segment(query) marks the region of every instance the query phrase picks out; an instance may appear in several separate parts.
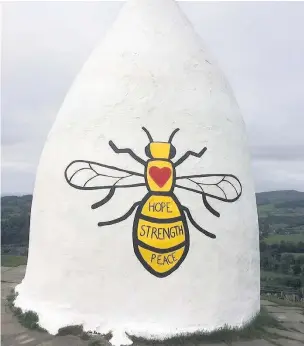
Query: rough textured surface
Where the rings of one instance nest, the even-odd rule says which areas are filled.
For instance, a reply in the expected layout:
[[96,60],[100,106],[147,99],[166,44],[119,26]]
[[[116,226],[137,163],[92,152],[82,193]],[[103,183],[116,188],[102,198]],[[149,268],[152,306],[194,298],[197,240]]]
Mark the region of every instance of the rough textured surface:
[[304,336],[302,333],[298,333],[293,331],[293,332],[282,330],[275,328],[267,328],[266,326],[265,330],[272,334],[278,335],[284,337],[291,339],[292,339],[304,342]]
[[[116,336],[124,337],[124,332],[137,335],[162,337],[200,330],[210,331],[226,325],[239,326],[251,319],[259,311],[259,261],[257,216],[244,123],[231,90],[223,74],[208,53],[177,5],[172,0],[131,0],[124,8],[107,37],[94,52],[76,79],[65,100],[43,150],[37,174],[32,209],[28,266],[25,278],[17,288],[20,293],[16,302],[20,307],[38,312],[41,325],[53,334],[61,326],[84,323],[84,328],[105,333],[112,330]],[[236,203],[228,203],[209,199],[210,204],[221,214],[220,218],[214,217],[204,206],[201,195],[181,190],[174,192],[180,201],[190,209],[194,218],[203,228],[217,236],[215,240],[206,237],[189,224],[190,234],[190,250],[185,260],[177,271],[163,279],[156,278],[144,269],[134,254],[132,242],[132,227],[134,216],[113,226],[97,227],[98,221],[105,221],[123,215],[135,201],[141,200],[147,191],[145,187],[118,190],[110,202],[98,210],[91,210],[91,205],[105,197],[104,191],[82,191],[71,188],[64,179],[64,171],[72,160],[90,160],[142,173],[145,169],[126,154],[117,155],[108,145],[110,139],[119,147],[132,148],[140,157],[145,157],[144,149],[148,142],[141,126],[146,126],[156,141],[167,141],[172,131],[178,127],[180,131],[174,140],[178,158],[190,149],[196,152],[207,146],[207,151],[201,159],[192,157],[177,169],[177,175],[214,174],[235,174],[243,184],[243,194]]]
[[[24,329],[17,321],[16,317],[14,317],[6,303],[6,296],[15,285],[2,282],[2,298],[1,321],[2,345],[5,346],[19,345],[36,346],[85,346],[89,343],[74,336],[65,336],[59,337],[44,333]],[[288,317],[286,317],[287,322],[282,323],[282,326],[288,330],[284,332],[288,339],[280,336],[282,330],[274,328],[270,329],[271,334],[267,334],[266,340],[255,340],[234,342],[232,343],[216,342],[212,343],[208,342],[194,342],[198,346],[267,346],[271,345],[294,346],[304,345],[302,341],[298,341],[300,335],[304,335],[303,323],[297,322],[292,322],[288,321]],[[18,268],[9,268],[7,273],[3,273],[2,280],[6,281],[6,274],[10,277],[14,276],[15,273],[20,276],[20,273],[25,272],[25,266],[21,266]],[[276,302],[268,306],[268,302],[263,300],[263,305],[267,308],[274,305],[279,306]],[[289,310],[293,309],[297,311],[299,308],[290,306],[290,307],[283,306],[282,308]],[[109,343],[104,339],[102,339],[102,346],[109,346]],[[146,346],[145,342],[141,342],[139,345],[135,344],[134,346]],[[194,344],[190,342],[185,344],[185,346],[193,346]],[[155,343],[156,346],[163,346],[163,343]],[[37,278],[36,283],[39,284],[39,278]]]
[[[2,282],[3,280],[8,283],[7,287],[15,287],[17,283],[21,283],[20,282],[24,277],[24,270],[25,266],[19,266],[12,269],[11,267],[10,270],[6,270],[5,273],[6,274],[2,273]],[[3,279],[4,278],[6,279]]]
[[289,346],[303,346],[303,342],[293,340],[283,339],[277,339],[275,340],[276,344],[276,345]]
[[304,315],[300,313],[299,312],[297,309],[293,310],[284,310],[284,307],[280,307],[282,308],[281,311],[283,312],[275,312],[271,313],[275,318],[281,322],[287,322],[285,321],[293,322],[304,323]]
[[[8,307],[6,298],[14,287],[23,279],[26,266],[20,266],[18,267],[5,267],[5,271],[2,271],[1,284],[1,345],[6,346],[15,346],[19,345],[34,346],[40,345],[49,346],[79,346],[89,344],[79,338],[71,336],[55,337],[47,333],[39,332],[25,328],[19,323],[17,319],[12,313],[10,308]],[[39,281],[39,277],[36,282],[38,285]]]
[[276,303],[265,300],[262,299],[261,301],[261,305],[262,304],[266,306],[276,306],[277,304]]
[[1,267],[1,273],[5,272],[6,271],[11,269],[11,267]]
[[81,346],[88,345],[88,342],[82,340],[77,337],[73,336],[60,336],[62,337],[57,337],[51,338],[53,339],[49,341],[45,341],[38,345],[39,346]]
[[265,340],[254,340],[252,341],[244,341],[234,342],[230,345],[233,346],[273,346],[273,343],[269,342]]
[[286,322],[282,323],[283,327],[287,329],[298,331],[304,335],[304,323],[299,322],[299,323],[294,322],[294,323],[289,322]]

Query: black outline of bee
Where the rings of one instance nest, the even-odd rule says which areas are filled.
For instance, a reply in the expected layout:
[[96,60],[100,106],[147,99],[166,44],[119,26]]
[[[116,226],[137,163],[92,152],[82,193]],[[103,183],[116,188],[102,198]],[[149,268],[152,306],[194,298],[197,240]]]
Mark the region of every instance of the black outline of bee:
[[[139,173],[91,161],[80,160],[72,161],[67,167],[64,174],[68,184],[74,188],[84,190],[109,189],[109,193],[100,201],[92,205],[92,209],[98,208],[106,204],[113,196],[116,189],[144,186],[149,190],[143,199],[134,203],[130,209],[123,215],[116,219],[97,223],[101,227],[115,224],[125,220],[137,209],[133,225],[133,245],[134,251],[138,259],[145,268],[152,274],[158,277],[166,277],[176,270],[182,263],[186,257],[189,249],[190,241],[187,218],[195,228],[205,235],[214,239],[215,235],[205,230],[199,225],[194,220],[189,209],[181,204],[173,192],[175,188],[178,188],[201,194],[203,202],[208,211],[217,217],[221,216],[209,203],[207,198],[211,198],[226,202],[234,202],[242,195],[242,184],[236,176],[229,174],[205,174],[185,176],[176,176],[175,168],[192,156],[201,158],[208,148],[205,147],[197,153],[192,151],[188,151],[175,162],[172,161],[176,154],[176,148],[171,144],[174,136],[179,130],[178,128],[173,131],[169,138],[168,142],[154,142],[151,135],[144,126],[143,129],[147,135],[150,143],[145,148],[145,152],[149,159],[145,161],[134,153],[131,149],[127,148],[122,149],[117,147],[112,141],[108,142],[113,151],[118,154],[129,154],[132,158],[145,167],[144,174]],[[172,248],[164,249],[155,248],[139,240],[137,234],[138,223],[140,219],[144,219],[154,222],[169,222],[182,221],[185,233],[185,241]],[[148,172],[147,171],[148,163],[157,159],[152,156],[150,150],[151,143],[170,143],[170,151],[168,159],[160,159],[164,161],[169,161],[172,165],[172,187],[170,191],[163,192],[151,191],[147,181]],[[171,196],[180,212],[181,216],[174,219],[158,219],[145,216],[141,213],[143,207],[147,201],[153,195]],[[159,253],[166,253],[185,247],[183,254],[174,267],[164,273],[157,272],[148,265],[139,252],[138,246]],[[73,178],[84,170],[92,176],[81,185],[72,183]],[[86,185],[98,177],[100,178],[112,180],[111,184],[107,185],[93,186]],[[223,185],[226,184],[232,186],[236,196],[233,198],[228,198]],[[223,195],[220,196],[208,193],[203,190],[208,188],[208,186],[217,187],[216,191]],[[135,177],[145,178],[145,182],[139,183],[128,183],[128,179]],[[201,180],[212,177],[218,177],[218,183],[205,183]],[[96,169],[104,169],[112,171],[112,175],[99,173]],[[191,182],[195,187],[182,186],[178,183]],[[68,171],[71,167],[78,168],[72,175],[68,176]],[[239,192],[237,189],[235,185],[239,185]],[[120,175],[125,173],[125,177]],[[116,180],[113,184],[113,179]]]

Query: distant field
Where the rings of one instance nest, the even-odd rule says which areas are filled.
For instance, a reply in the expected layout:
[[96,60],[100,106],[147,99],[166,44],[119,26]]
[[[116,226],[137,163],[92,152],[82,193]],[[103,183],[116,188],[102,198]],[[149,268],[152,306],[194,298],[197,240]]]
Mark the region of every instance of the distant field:
[[284,278],[294,278],[294,276],[287,274],[280,273],[268,271],[261,270],[261,280],[266,279]]
[[288,207],[282,208],[277,208],[277,206],[273,204],[267,204],[263,205],[260,205],[256,208],[258,208],[259,217],[264,218],[262,217],[267,217],[268,215],[275,216],[281,216],[285,217],[292,216],[290,217],[299,216],[303,216],[304,212],[304,208],[286,208]]
[[260,217],[266,217],[270,212],[271,214],[276,210],[273,204],[266,204],[264,205],[258,205],[257,209],[258,209],[259,218]]
[[272,235],[264,239],[265,243],[270,244],[280,243],[281,241],[297,243],[301,241],[304,242],[304,235],[303,233],[301,234],[297,234],[283,235],[275,234],[277,235]]
[[296,232],[304,232],[304,224],[303,226],[298,226],[290,229],[293,231]]
[[10,267],[15,267],[21,265],[26,265],[27,263],[27,257],[25,256],[20,256],[6,255],[2,255],[1,258],[1,266]]
[[296,258],[302,256],[304,256],[304,253],[282,253],[282,255],[292,255]]

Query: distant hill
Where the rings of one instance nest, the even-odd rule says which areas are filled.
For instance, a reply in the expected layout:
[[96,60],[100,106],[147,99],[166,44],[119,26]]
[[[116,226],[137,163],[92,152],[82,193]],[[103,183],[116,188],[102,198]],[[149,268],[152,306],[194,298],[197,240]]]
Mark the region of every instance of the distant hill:
[[260,205],[274,203],[280,203],[294,201],[304,201],[304,192],[301,192],[293,190],[281,190],[279,191],[274,191],[257,193],[256,195],[257,205]]

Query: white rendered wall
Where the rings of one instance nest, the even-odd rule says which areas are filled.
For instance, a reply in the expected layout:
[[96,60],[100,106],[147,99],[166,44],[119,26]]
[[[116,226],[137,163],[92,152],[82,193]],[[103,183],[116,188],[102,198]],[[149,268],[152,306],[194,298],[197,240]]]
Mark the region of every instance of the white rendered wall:
[[[24,280],[17,288],[19,294],[16,304],[22,308],[37,311],[41,325],[53,334],[64,325],[83,324],[85,329],[106,333],[111,330],[118,334],[125,331],[130,334],[162,337],[171,336],[177,333],[201,330],[211,331],[224,325],[239,326],[249,321],[259,310],[259,259],[257,213],[244,123],[231,90],[223,74],[208,53],[175,2],[171,0],[130,0],[124,7],[105,40],[98,46],[82,69],[68,93],[46,142],[38,168],[32,208],[28,265]],[[206,209],[200,195],[178,189],[173,190],[180,202],[190,209],[195,220],[206,230],[216,234],[216,239],[207,238],[189,223],[190,239],[189,253],[180,267],[168,277],[160,279],[150,274],[140,263],[134,253],[132,242],[132,228],[134,214],[123,222],[101,228],[97,226],[98,222],[121,216],[137,201],[141,200],[147,191],[145,187],[120,189],[108,204],[96,210],[91,210],[91,205],[106,196],[102,190],[82,191],[68,186],[63,173],[72,160],[88,160],[143,173],[143,167],[126,154],[115,154],[108,143],[111,139],[118,147],[129,148],[146,160],[144,149],[149,142],[141,126],[149,130],[154,140],[166,142],[174,128],[180,128],[173,141],[178,158],[188,150],[200,151],[205,145],[208,149],[202,158],[191,157],[177,168],[177,175],[210,174],[228,173],[237,176],[242,183],[243,193],[235,203],[228,203],[209,199],[210,204],[222,215],[218,219]]]

